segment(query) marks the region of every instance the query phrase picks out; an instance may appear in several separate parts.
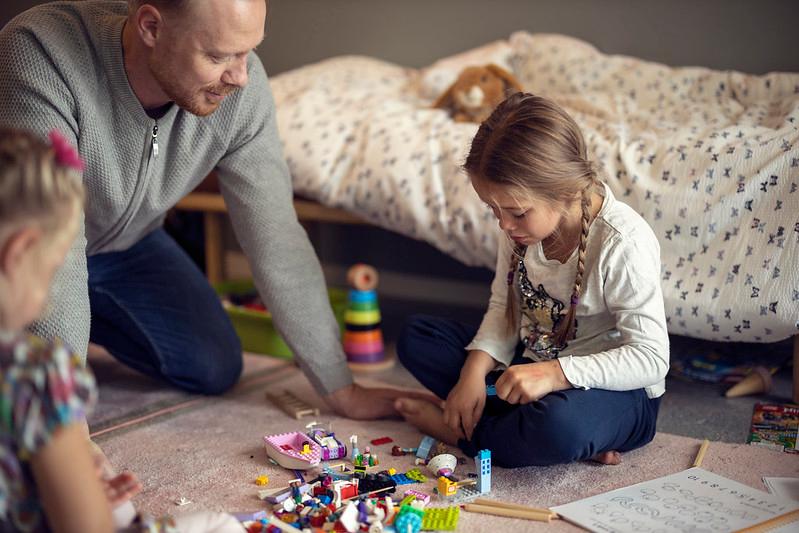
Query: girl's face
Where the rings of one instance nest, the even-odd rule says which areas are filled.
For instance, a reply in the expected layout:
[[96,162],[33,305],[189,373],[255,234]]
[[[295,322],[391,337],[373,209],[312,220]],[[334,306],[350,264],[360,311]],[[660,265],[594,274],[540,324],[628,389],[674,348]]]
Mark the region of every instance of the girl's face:
[[473,179],[472,183],[479,197],[492,209],[501,229],[516,243],[529,246],[537,244],[552,236],[562,222],[564,210],[553,205],[549,202],[532,197],[521,199],[517,196],[510,195],[506,188],[486,181]]
[[43,232],[40,226],[32,224],[22,226],[14,231],[7,239],[7,243],[0,243],[3,253],[0,269],[0,328],[12,331],[21,330],[40,317],[46,305],[53,277],[64,261],[78,231],[80,210],[76,201],[68,213],[68,219],[53,232],[49,233]]

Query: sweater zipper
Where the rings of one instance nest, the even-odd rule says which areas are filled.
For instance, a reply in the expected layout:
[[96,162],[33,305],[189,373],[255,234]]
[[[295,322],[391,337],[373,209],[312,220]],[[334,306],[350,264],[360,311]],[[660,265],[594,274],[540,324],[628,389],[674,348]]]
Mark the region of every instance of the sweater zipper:
[[143,195],[150,171],[151,162],[157,158],[159,153],[158,132],[158,125],[156,119],[150,132],[150,153],[146,161],[146,165],[142,174],[138,175],[138,180],[139,186],[137,186],[125,210],[115,226],[110,230],[92,247],[96,250],[100,250],[110,242],[112,242],[127,229],[132,221],[133,214],[141,202],[141,195]]
[[153,127],[151,135],[151,153],[153,158],[157,158],[159,153],[159,147],[157,138],[158,132],[158,125],[156,120]]

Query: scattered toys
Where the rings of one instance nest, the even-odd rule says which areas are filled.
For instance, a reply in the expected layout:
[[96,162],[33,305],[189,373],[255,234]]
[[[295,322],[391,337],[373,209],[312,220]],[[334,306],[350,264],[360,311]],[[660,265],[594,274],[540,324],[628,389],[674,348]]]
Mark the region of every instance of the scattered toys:
[[408,478],[415,481],[419,483],[424,483],[427,481],[427,477],[423,475],[419,469],[413,468],[415,469],[408,470],[405,474]]
[[431,450],[437,441],[432,437],[425,435],[422,439],[420,443],[415,452],[416,457],[421,459],[426,460]]
[[[336,531],[380,533],[387,529],[403,533],[425,530],[454,530],[458,521],[460,507],[426,508],[432,497],[422,490],[411,488],[403,491],[402,501],[398,504],[391,497],[401,484],[424,483],[429,480],[419,468],[412,468],[402,474],[392,467],[378,472],[366,470],[379,464],[378,458],[369,445],[359,450],[357,435],[350,436],[351,454],[347,461],[347,449],[333,434],[314,421],[305,426],[306,433],[298,431],[263,437],[269,459],[294,472],[294,477],[282,488],[258,491],[259,498],[268,503],[266,514],[240,512],[246,531]],[[415,453],[414,461],[425,465],[436,476],[438,499],[449,504],[470,501],[490,490],[491,456],[489,450],[481,450],[474,459],[476,472],[463,480],[453,476],[459,460],[444,446],[426,435],[417,448],[397,448],[402,454]],[[262,486],[270,482],[267,475],[256,477],[256,484]],[[383,437],[368,442],[386,445],[391,439]],[[320,464],[332,458],[345,460],[337,464]],[[319,470],[309,470],[318,464]]]
[[491,457],[490,450],[480,450],[475,458],[475,464],[477,471],[475,478],[460,480],[454,477],[451,473],[442,475],[438,479],[438,483],[437,490],[439,498],[444,501],[458,503],[468,502],[490,491],[491,486],[490,482],[491,470]]
[[415,508],[409,505],[403,505],[394,521],[394,526],[396,531],[405,533],[406,532],[417,533],[421,530],[424,511]]
[[430,502],[431,496],[425,493],[418,491],[414,489],[408,489],[404,492],[404,496],[413,496],[417,502],[419,501],[426,505],[426,504]]
[[412,453],[416,454],[417,448],[404,448],[394,445],[391,451],[392,456],[403,456]]
[[336,438],[335,433],[322,429],[314,422],[305,427],[310,428],[308,435],[322,448],[322,460],[327,461],[346,458],[347,450],[346,446]]
[[422,525],[421,529],[427,531],[433,530],[438,531],[452,531],[456,529],[459,517],[460,507],[456,506],[441,508],[426,508],[422,520]]
[[290,432],[263,437],[268,456],[283,467],[292,470],[305,470],[319,464],[322,456],[322,448],[306,434],[299,432]]
[[430,471],[436,476],[446,476],[453,473],[457,465],[457,459],[454,455],[448,454],[441,454],[435,456],[428,461],[427,466]]
[[303,416],[310,415],[319,416],[319,409],[311,406],[295,396],[292,392],[285,390],[279,394],[267,392],[266,397],[273,403],[289,415],[298,420]]

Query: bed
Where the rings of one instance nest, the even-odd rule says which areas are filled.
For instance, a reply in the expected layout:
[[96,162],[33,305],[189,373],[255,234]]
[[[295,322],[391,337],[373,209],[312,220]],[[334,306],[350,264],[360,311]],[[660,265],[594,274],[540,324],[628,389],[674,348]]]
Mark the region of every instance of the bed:
[[466,264],[493,268],[499,235],[492,214],[478,199],[460,168],[477,125],[453,122],[443,111],[430,108],[430,103],[450,84],[465,65],[493,62],[513,71],[527,91],[553,98],[575,117],[585,133],[591,153],[615,195],[639,211],[657,233],[662,249],[662,280],[670,333],[713,340],[767,342],[785,339],[799,330],[799,73],[772,73],[760,76],[701,68],[673,68],[631,57],[605,55],[586,42],[560,35],[517,32],[505,39],[439,61],[425,69],[410,69],[370,57],[342,56],[287,72],[272,79],[281,135],[297,193],[329,207],[340,208],[380,226],[426,242]]

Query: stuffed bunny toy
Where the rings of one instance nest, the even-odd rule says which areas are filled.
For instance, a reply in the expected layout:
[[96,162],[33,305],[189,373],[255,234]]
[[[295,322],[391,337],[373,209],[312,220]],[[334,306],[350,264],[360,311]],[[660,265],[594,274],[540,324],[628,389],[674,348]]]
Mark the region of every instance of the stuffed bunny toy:
[[447,110],[456,122],[473,122],[480,123],[488,117],[498,104],[511,94],[522,91],[522,87],[513,75],[505,69],[493,64],[481,66],[473,66],[465,68],[456,80],[434,103],[432,107]]

